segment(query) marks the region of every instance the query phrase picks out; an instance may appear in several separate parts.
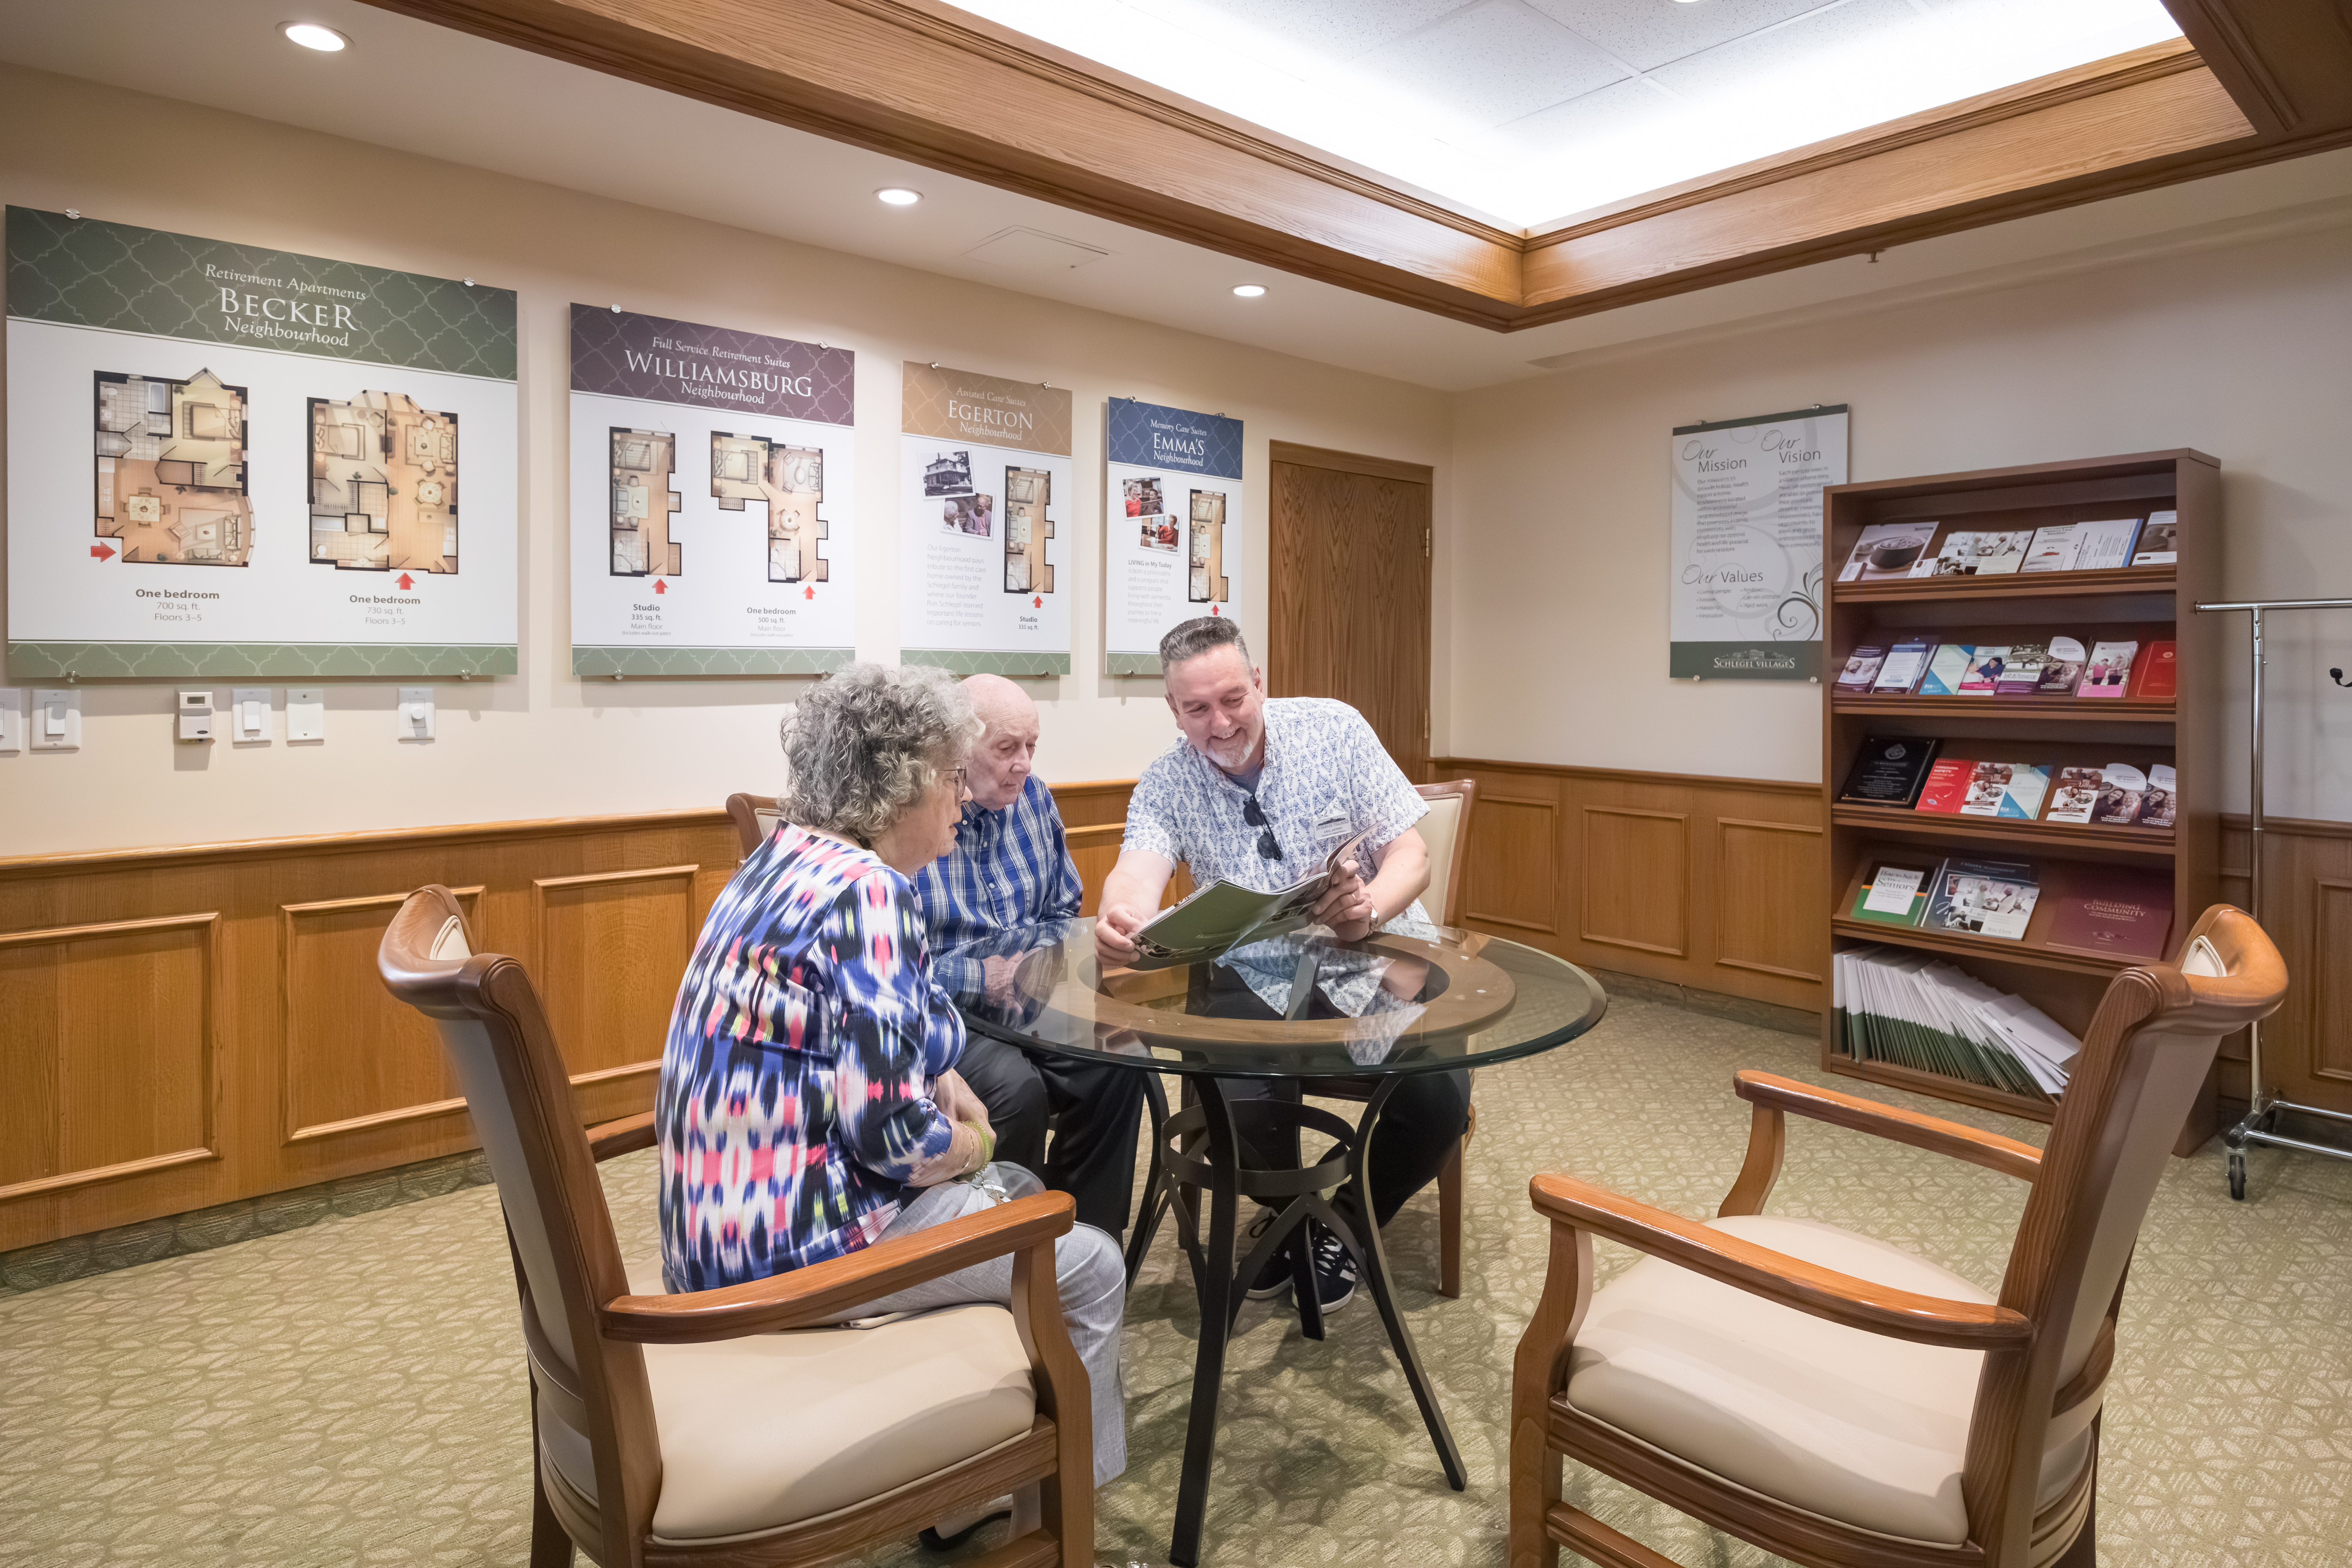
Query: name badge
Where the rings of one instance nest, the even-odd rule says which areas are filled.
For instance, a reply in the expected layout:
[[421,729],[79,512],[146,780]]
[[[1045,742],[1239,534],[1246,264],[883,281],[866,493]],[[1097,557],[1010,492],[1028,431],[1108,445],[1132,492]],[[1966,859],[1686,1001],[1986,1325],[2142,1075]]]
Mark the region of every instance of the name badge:
[[1339,797],[1334,796],[1322,809],[1315,821],[1314,830],[1319,844],[1328,844],[1345,837],[1349,831],[1351,821],[1344,803]]

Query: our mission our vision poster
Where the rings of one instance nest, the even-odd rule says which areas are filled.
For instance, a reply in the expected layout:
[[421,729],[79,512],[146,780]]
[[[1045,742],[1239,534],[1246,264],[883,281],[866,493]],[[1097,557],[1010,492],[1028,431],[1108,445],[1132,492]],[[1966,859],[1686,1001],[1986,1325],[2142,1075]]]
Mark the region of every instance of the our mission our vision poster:
[[572,670],[583,677],[825,673],[854,658],[854,356],[851,350],[575,303],[572,314],[571,458]]
[[517,298],[511,290],[15,206],[7,208],[9,673],[14,678],[149,677],[486,676],[517,670]]
[[1105,647],[1108,675],[1157,675],[1160,638],[1182,620],[1230,613],[1244,506],[1243,421],[1126,399],[1113,399],[1108,407],[1107,457]]
[[1070,597],[1077,589],[1073,572],[1072,397],[1067,390],[908,361],[904,367],[901,453],[901,658],[907,662],[940,666],[963,673],[1042,675],[1070,673]]
[[1670,674],[1676,679],[1808,680],[1820,678],[1824,569],[1822,490],[1848,479],[1848,407],[1841,404],[1757,417],[1696,424],[1674,429],[1671,447]]

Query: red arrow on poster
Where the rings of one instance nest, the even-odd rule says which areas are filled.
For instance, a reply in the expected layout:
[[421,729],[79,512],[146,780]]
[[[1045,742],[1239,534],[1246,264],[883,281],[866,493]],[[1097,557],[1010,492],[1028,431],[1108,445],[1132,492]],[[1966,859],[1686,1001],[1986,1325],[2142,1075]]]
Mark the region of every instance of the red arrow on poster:
[[1212,609],[1212,616],[1217,616],[1221,615],[1221,611],[1220,607],[1213,603]]
[[804,600],[813,601],[814,596],[814,586],[804,587],[803,594]]
[[666,583],[657,577],[654,592],[657,595],[666,595]]
[[1042,596],[1033,596],[1033,607],[1042,608]]
[[414,588],[414,581],[410,574],[404,573],[397,580],[397,586],[404,590]]
[[117,553],[111,547],[104,544],[90,546],[90,555],[102,561],[110,559]]

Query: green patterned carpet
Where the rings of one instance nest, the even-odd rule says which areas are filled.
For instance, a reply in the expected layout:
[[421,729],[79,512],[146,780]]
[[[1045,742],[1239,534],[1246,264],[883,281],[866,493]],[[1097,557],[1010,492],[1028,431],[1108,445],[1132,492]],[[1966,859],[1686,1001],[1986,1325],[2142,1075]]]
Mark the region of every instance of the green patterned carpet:
[[[0,1299],[0,1564],[520,1564],[527,1559],[530,1430],[513,1291],[493,1192],[474,1189]],[[1447,1490],[1368,1300],[1350,1305],[1318,1345],[1264,1303],[1245,1309],[1228,1377],[1204,1562],[1221,1568],[1501,1563],[1508,1360],[1539,1282],[1544,1237],[1524,1198],[1531,1172],[1561,1168],[1688,1215],[1710,1215],[1737,1167],[1748,1117],[1727,1090],[1733,1068],[1754,1066],[1817,1079],[1809,1039],[1629,999],[1586,1042],[1479,1077],[1479,1131],[1471,1147],[1464,1300],[1433,1296],[1434,1194],[1418,1200],[1388,1233],[1408,1312],[1471,1472],[1466,1494]],[[2251,1157],[2252,1202],[2227,1200],[2218,1146],[2168,1169],[2135,1261],[2108,1402],[2100,1499],[2102,1560],[2108,1564],[2320,1568],[2352,1552],[2352,1165],[2264,1151]],[[1996,1287],[2023,1188],[1993,1173],[1815,1124],[1791,1123],[1790,1157],[1773,1209],[1864,1228]],[[1134,1464],[1101,1498],[1098,1554],[1107,1563],[1164,1563],[1187,1410],[1195,1318],[1172,1243],[1163,1237],[1131,1301],[1127,1354]],[[1570,1471],[1570,1493],[1606,1519],[1695,1568],[1773,1562],[1594,1477]],[[625,1233],[650,1246],[651,1155],[611,1166],[607,1181]],[[1963,1110],[1958,1117],[2038,1141],[2042,1130]],[[873,1563],[938,1562],[910,1545]]]

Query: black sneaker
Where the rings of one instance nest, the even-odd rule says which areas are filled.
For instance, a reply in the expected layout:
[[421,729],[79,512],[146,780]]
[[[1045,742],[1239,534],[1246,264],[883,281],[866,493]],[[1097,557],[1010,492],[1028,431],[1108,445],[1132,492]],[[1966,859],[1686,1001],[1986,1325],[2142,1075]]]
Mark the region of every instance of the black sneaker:
[[[1246,1298],[1253,1300],[1271,1299],[1281,1295],[1288,1289],[1291,1279],[1291,1260],[1286,1250],[1277,1254],[1266,1263],[1258,1277],[1245,1291]],[[1237,1242],[1237,1251],[1245,1258],[1274,1223],[1276,1213],[1273,1209],[1261,1207]]]
[[1358,1285],[1358,1266],[1336,1234],[1317,1223],[1311,1226],[1313,1235],[1312,1265],[1321,1310],[1327,1315],[1345,1306],[1356,1292]]

